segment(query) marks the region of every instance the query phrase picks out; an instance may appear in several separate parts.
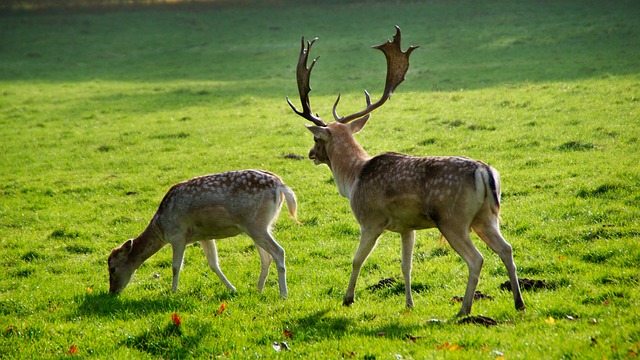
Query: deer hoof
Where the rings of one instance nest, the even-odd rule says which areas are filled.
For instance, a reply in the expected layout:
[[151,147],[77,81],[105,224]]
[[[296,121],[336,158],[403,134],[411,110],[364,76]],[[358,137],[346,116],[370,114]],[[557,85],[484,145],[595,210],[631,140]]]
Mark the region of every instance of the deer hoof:
[[354,303],[354,299],[352,298],[345,298],[343,301],[343,306],[349,306]]

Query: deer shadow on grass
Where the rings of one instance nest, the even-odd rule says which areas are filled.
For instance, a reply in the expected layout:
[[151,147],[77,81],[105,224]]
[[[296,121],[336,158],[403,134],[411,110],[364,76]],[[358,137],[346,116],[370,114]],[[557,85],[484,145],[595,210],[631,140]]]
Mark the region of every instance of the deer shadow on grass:
[[[135,299],[129,298],[106,292],[88,293],[77,296],[75,301],[78,305],[76,312],[70,316],[73,317],[79,316],[88,317],[97,316],[123,319],[143,317],[149,314],[171,312],[179,310],[182,311],[186,310],[193,305],[182,296],[163,296]],[[216,304],[223,300],[227,300],[232,296],[226,293],[222,293],[217,296],[220,299],[213,302]]]
[[[119,344],[148,354],[154,357],[165,358],[189,358],[197,350],[201,348],[205,336],[220,336],[219,332],[211,323],[195,318],[189,318],[187,328],[182,326],[180,317],[175,313],[170,318],[167,314],[167,321],[163,324],[153,324],[141,330],[136,330],[121,337]],[[99,293],[88,293],[77,297],[76,301],[79,305],[76,314],[71,315],[72,317],[81,316],[88,317],[95,316],[116,319],[128,319],[144,317],[152,313],[169,313],[177,310],[183,310],[189,306],[182,297],[170,296],[163,296],[151,299],[131,299],[105,292]]]

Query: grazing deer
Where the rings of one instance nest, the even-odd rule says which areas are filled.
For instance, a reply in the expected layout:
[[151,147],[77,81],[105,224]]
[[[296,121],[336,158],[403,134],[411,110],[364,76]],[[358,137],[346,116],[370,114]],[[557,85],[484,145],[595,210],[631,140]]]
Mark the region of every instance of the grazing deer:
[[363,263],[374,247],[379,236],[386,230],[400,233],[402,240],[402,270],[405,283],[406,306],[413,307],[411,288],[412,255],[414,246],[415,230],[437,227],[453,248],[467,263],[469,274],[466,290],[459,316],[470,313],[483,261],[483,257],[471,241],[469,235],[471,228],[499,256],[507,268],[516,309],[524,309],[511,247],[502,237],[499,228],[500,184],[498,171],[483,162],[461,157],[416,157],[395,153],[384,153],[371,158],[353,136],[364,127],[372,111],[382,105],[404,79],[409,66],[409,54],[418,47],[412,45],[405,53],[401,49],[401,31],[396,25],[397,32],[393,39],[373,48],[383,51],[387,61],[386,85],[381,99],[372,104],[366,89],[366,109],[341,118],[336,111],[340,96],[332,107],[335,121],[328,124],[312,112],[309,101],[310,73],[318,58],[307,67],[310,49],[316,39],[306,42],[303,37],[297,68],[297,82],[303,110],[299,110],[286,98],[293,111],[315,125],[306,125],[314,136],[315,144],[308,155],[316,165],[326,164],[331,170],[340,194],[348,199],[361,230],[360,242],[353,260],[353,268],[343,304],[348,306],[353,303],[356,283]]
[[261,270],[258,282],[258,290],[262,292],[268,273],[270,264],[273,258],[277,266],[280,297],[287,297],[285,261],[285,251],[275,240],[270,233],[270,227],[278,215],[284,198],[291,216],[295,219],[297,206],[295,194],[279,177],[269,172],[253,170],[227,172],[199,177],[174,185],[163,198],[157,211],[147,227],[137,238],[128,240],[122,245],[112,251],[108,259],[111,293],[121,292],[130,281],[134,272],[147,259],[169,243],[173,250],[172,268],[173,274],[172,291],[176,293],[186,245],[197,242],[201,244],[209,265],[229,290],[235,291],[235,287],[229,282],[219,267],[215,240],[235,236],[244,232],[253,239],[261,259]]

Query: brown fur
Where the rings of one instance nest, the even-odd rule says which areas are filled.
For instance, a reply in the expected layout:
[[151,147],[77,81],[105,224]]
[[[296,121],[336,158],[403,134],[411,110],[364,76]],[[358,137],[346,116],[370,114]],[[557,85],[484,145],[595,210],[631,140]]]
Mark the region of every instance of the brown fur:
[[318,164],[326,164],[330,167],[341,195],[348,197],[353,212],[361,228],[360,244],[354,258],[352,274],[344,301],[345,306],[354,302],[355,285],[362,265],[374,247],[379,236],[386,230],[400,233],[402,238],[402,268],[405,281],[406,305],[412,308],[411,279],[412,257],[416,230],[437,227],[470,268],[464,300],[459,315],[466,315],[470,313],[483,258],[469,238],[469,232],[472,228],[482,240],[501,257],[509,273],[516,308],[524,310],[524,303],[521,297],[511,247],[501,236],[498,223],[500,189],[498,172],[483,162],[461,157],[415,157],[394,153],[384,153],[371,158],[352,136],[367,123],[367,116],[348,124],[333,122],[325,126],[308,126],[317,141],[308,156]]
[[275,260],[279,278],[280,296],[286,297],[287,293],[284,249],[275,240],[270,233],[270,227],[277,217],[284,199],[291,215],[295,220],[297,203],[294,193],[275,175],[267,172],[254,170],[245,170],[210,175],[199,177],[174,185],[163,198],[156,213],[145,230],[137,237],[114,249],[108,259],[110,279],[110,292],[117,293],[123,290],[128,284],[137,268],[147,259],[169,243],[173,248],[173,274],[172,291],[177,291],[180,270],[183,262],[185,246],[194,242],[200,242],[210,267],[219,277],[228,289],[235,291],[235,287],[230,283],[219,268],[216,244],[214,239],[221,239],[245,233],[253,239],[261,258],[261,272],[258,283],[258,290],[262,290],[265,283],[271,261]]

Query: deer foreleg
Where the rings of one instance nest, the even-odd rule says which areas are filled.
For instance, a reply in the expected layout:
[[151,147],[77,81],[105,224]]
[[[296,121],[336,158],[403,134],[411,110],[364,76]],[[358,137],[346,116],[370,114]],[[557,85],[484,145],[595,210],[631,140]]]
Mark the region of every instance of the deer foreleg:
[[180,272],[183,264],[185,250],[185,246],[184,241],[171,241],[172,247],[172,276],[173,274],[172,283],[172,292],[177,292],[178,285]]
[[402,270],[405,284],[405,288],[406,306],[410,308],[414,307],[413,300],[411,290],[411,281],[412,261],[413,251],[415,243],[415,231],[410,231],[402,234]]
[[349,306],[354,302],[355,292],[355,287],[363,264],[375,246],[376,242],[382,231],[368,231],[365,229],[361,228],[361,233],[360,242],[353,260],[351,277],[348,286],[343,302],[343,306]]
[[215,240],[207,240],[205,241],[200,241],[203,250],[210,268],[220,279],[227,288],[229,290],[235,292],[236,288],[232,285],[220,269],[219,264],[218,254],[216,245]]

